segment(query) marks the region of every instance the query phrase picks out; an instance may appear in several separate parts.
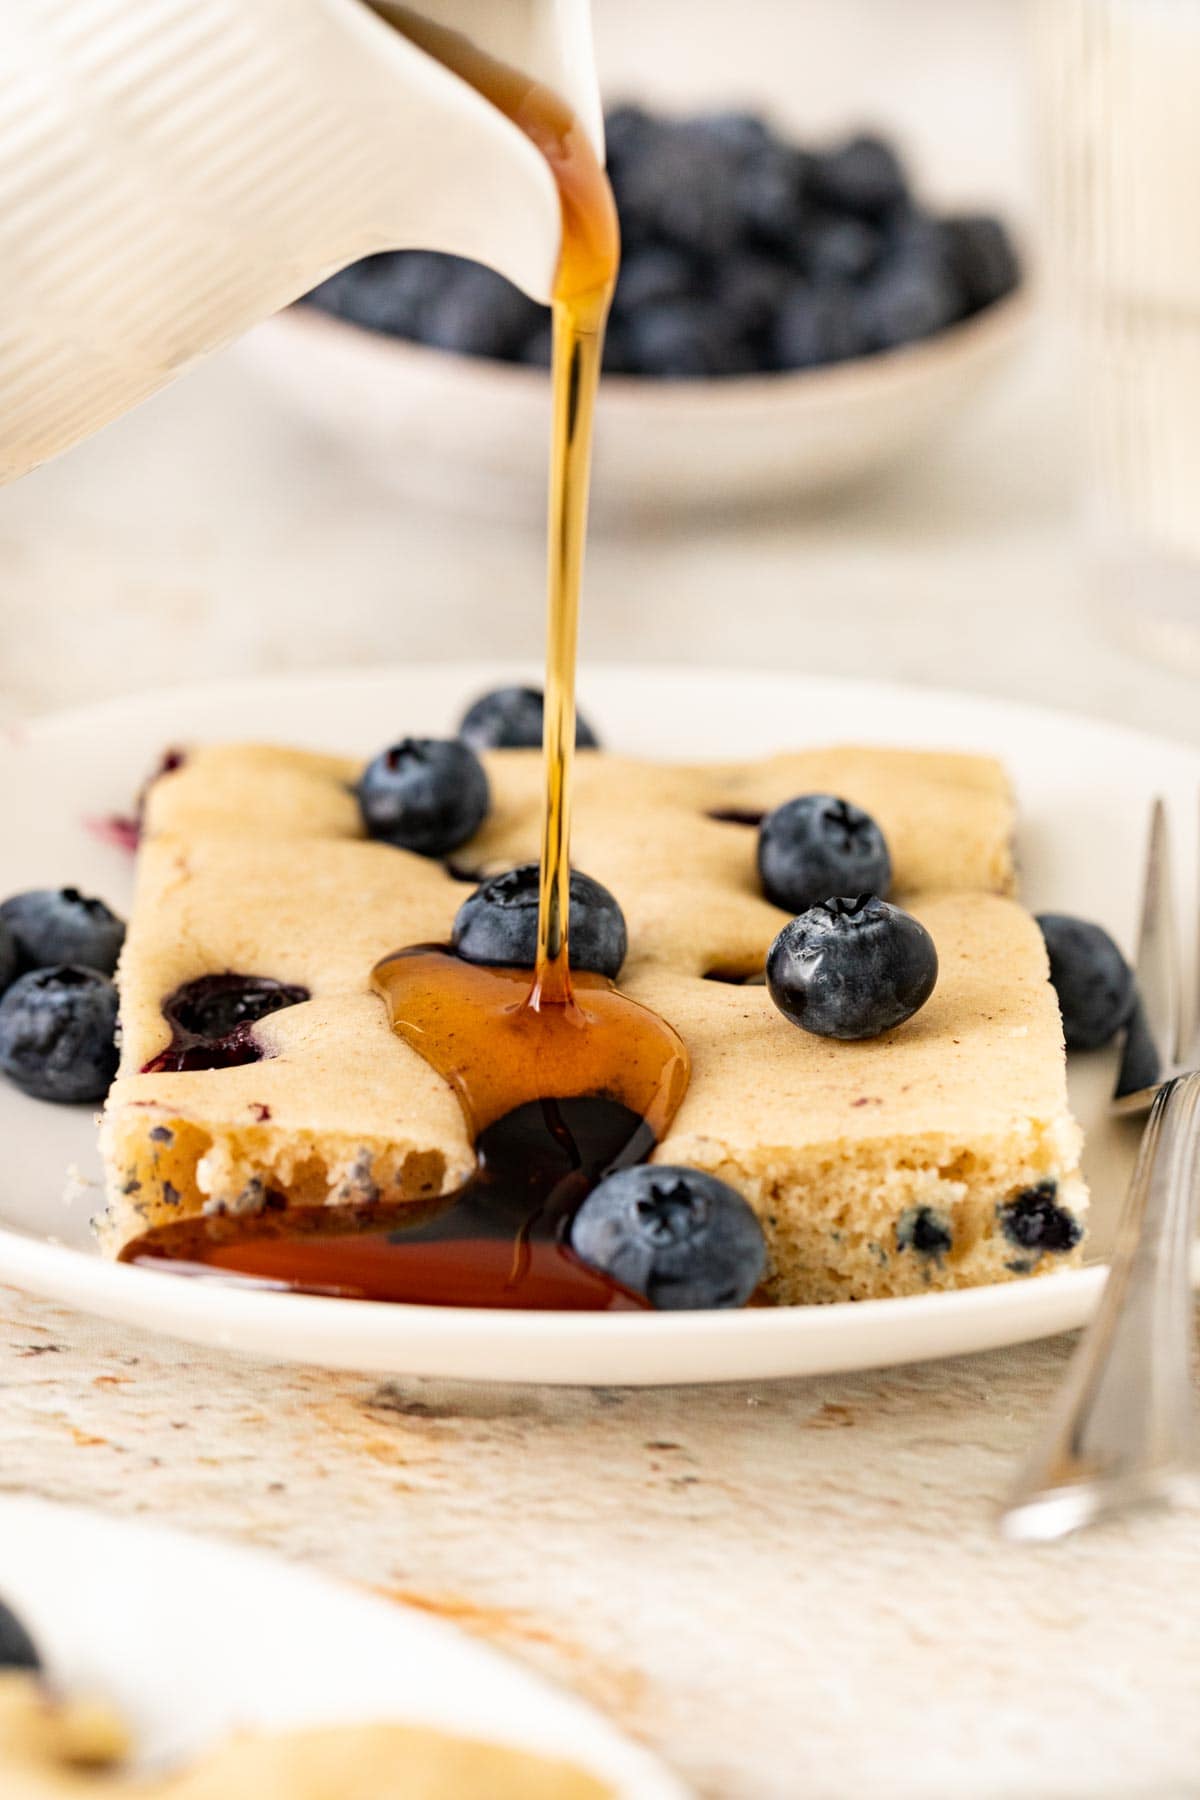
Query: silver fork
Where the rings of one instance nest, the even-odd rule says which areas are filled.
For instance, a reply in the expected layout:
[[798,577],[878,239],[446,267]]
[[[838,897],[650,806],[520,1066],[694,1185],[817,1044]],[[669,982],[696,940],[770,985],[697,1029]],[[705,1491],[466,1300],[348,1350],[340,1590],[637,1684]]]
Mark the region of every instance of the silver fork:
[[1191,1376],[1192,1308],[1190,1269],[1200,1162],[1200,996],[1195,1005],[1191,1040],[1183,1039],[1181,965],[1173,908],[1167,815],[1161,799],[1152,812],[1137,963],[1139,999],[1126,1039],[1112,1103],[1115,1113],[1150,1113],[1119,1224],[1112,1261],[1100,1305],[1073,1358],[1044,1433],[1021,1470],[999,1520],[1005,1537],[1045,1542],[1135,1506],[1170,1504],[1199,1494]]

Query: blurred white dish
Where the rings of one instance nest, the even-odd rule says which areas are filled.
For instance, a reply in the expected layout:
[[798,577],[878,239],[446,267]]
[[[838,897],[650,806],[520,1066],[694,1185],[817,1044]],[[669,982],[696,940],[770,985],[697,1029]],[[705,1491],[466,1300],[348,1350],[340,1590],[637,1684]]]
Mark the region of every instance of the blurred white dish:
[[103,1697],[119,1711],[133,1731],[142,1767],[160,1769],[202,1754],[236,1729],[291,1731],[317,1726],[375,1722],[410,1723],[566,1759],[609,1781],[618,1800],[687,1800],[684,1788],[653,1757],[621,1735],[588,1706],[444,1622],[260,1553],[154,1526],[24,1497],[0,1497],[0,1593],[30,1628],[54,1685],[63,1693]]
[[[1022,343],[1033,309],[1025,289],[919,344],[825,368],[711,380],[663,381],[621,376],[604,377],[597,413],[593,506],[608,515],[760,504],[830,489],[878,471],[951,419]],[[296,414],[321,429],[370,480],[399,494],[450,501],[459,506],[536,516],[543,510],[549,421],[549,383],[546,371],[480,358],[455,355],[355,326],[302,305],[275,316],[242,339],[236,353]]]
[[[105,1261],[88,1226],[100,1196],[95,1184],[64,1199],[65,1170],[74,1163],[94,1184],[99,1172],[91,1111],[41,1104],[0,1081],[0,1281],[129,1324],[255,1355],[379,1373],[564,1384],[662,1384],[774,1378],[878,1366],[1017,1343],[1081,1325],[1094,1305],[1138,1130],[1107,1116],[1112,1053],[1072,1059],[1073,1106],[1087,1134],[1085,1169],[1093,1190],[1089,1267],[987,1288],[816,1307],[660,1314],[523,1313],[356,1302],[193,1281]],[[1150,798],[1161,793],[1182,818],[1191,815],[1200,781],[1200,750],[1069,715],[926,689],[770,673],[584,667],[582,699],[604,742],[630,754],[668,758],[757,756],[789,745],[859,741],[987,751],[1003,757],[1015,780],[1020,804],[1019,856],[1028,903],[1096,916],[1126,945],[1133,939],[1136,879]],[[415,665],[402,669],[242,680],[151,693],[40,721],[0,741],[0,896],[34,885],[72,882],[127,909],[132,859],[88,829],[86,821],[127,807],[143,778],[169,744],[246,736],[368,755],[402,731],[445,733],[469,699],[503,680],[528,679],[532,671],[491,665]]]

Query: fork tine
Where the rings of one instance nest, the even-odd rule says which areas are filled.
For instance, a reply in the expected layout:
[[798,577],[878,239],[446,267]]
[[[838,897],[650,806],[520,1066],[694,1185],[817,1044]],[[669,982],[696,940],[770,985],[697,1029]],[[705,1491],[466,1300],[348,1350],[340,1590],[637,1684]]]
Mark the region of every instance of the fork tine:
[[1164,801],[1156,799],[1151,816],[1136,967],[1139,1001],[1127,1034],[1113,1100],[1125,1100],[1150,1088],[1178,1065],[1181,1039],[1180,1016],[1181,988],[1178,939],[1175,926],[1169,830]]

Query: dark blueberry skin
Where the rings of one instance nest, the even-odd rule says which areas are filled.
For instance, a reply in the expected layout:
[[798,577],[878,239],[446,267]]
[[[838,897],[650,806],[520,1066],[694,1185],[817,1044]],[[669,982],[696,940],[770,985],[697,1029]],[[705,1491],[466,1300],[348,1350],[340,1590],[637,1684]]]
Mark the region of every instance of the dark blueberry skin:
[[59,1103],[93,1102],[104,1098],[116,1072],[117,993],[111,978],[95,970],[75,964],[30,971],[16,980],[0,1000],[0,1071],[31,1097]]
[[986,215],[955,216],[943,221],[947,256],[963,293],[967,310],[975,312],[1005,297],[1019,285],[1021,274],[1020,263],[1010,236],[1000,220]]
[[852,294],[842,286],[817,287],[804,277],[790,282],[774,320],[771,335],[771,365],[780,369],[803,369],[844,362],[863,353],[866,343]]
[[125,924],[99,899],[86,897],[73,887],[31,890],[11,897],[0,905],[0,919],[11,934],[23,969],[41,968],[67,962],[81,964],[109,975],[114,972],[125,935]]
[[939,963],[932,937],[915,918],[872,894],[853,899],[836,898],[811,908],[782,928],[767,957],[767,984],[774,1003],[791,1022],[816,1035],[846,1040],[875,1038],[909,1020],[928,1000],[936,984]]
[[0,1670],[11,1669],[28,1671],[34,1673],[41,1670],[41,1660],[33,1640],[23,1624],[6,1604],[0,1599]]
[[[458,728],[458,738],[474,751],[502,748],[541,748],[543,739],[544,699],[542,690],[535,687],[514,685],[496,689],[481,696],[468,707]],[[598,739],[586,719],[576,713],[576,748],[598,748]]]
[[178,988],[162,1003],[163,1014],[172,1029],[172,1042],[141,1071],[160,1073],[239,1066],[262,1059],[264,1052],[252,1029],[256,1023],[276,1012],[307,1001],[312,996],[305,986],[283,983],[269,977],[225,972],[198,977]]
[[15,977],[20,967],[20,957],[15,938],[8,926],[0,916],[0,991],[6,989]]
[[1001,1204],[997,1210],[1004,1234],[1016,1246],[1039,1255],[1044,1252],[1065,1253],[1075,1248],[1082,1235],[1082,1226],[1071,1212],[1057,1203],[1057,1185],[1052,1179],[1022,1192],[1013,1200]]
[[578,1258],[643,1297],[657,1310],[680,1310],[744,1307],[760,1283],[767,1267],[763,1234],[755,1214],[737,1191],[708,1174],[686,1168],[643,1164],[609,1175],[583,1202],[571,1225],[570,1244]]
[[812,188],[819,199],[833,209],[876,220],[903,204],[907,198],[907,184],[903,169],[892,147],[877,136],[861,134],[817,157],[811,179]]
[[436,306],[429,308],[422,336],[424,341],[440,349],[466,354],[511,360],[516,359],[533,330],[544,320],[544,310],[491,268],[462,259],[452,258]]
[[1067,915],[1048,913],[1038,917],[1050,961],[1050,978],[1059,999],[1067,1048],[1071,1050],[1092,1050],[1106,1045],[1129,1020],[1136,1001],[1135,977],[1121,952],[1107,932],[1096,924]]
[[624,353],[629,372],[671,380],[750,373],[755,365],[751,350],[738,333],[737,323],[716,299],[700,296],[656,303],[642,307],[625,322]]
[[[466,961],[497,966],[533,967],[536,956],[539,883],[539,866],[532,862],[488,880],[466,899],[456,917],[451,941],[456,952]],[[626,957],[627,931],[621,908],[609,890],[583,873],[572,870],[570,885],[569,954],[571,968],[594,972],[615,980]]]
[[473,749],[459,740],[405,738],[380,754],[367,766],[357,790],[361,816],[368,836],[429,857],[445,856],[473,836],[487,815],[490,799],[487,777]]
[[758,868],[764,894],[774,904],[794,914],[836,896],[867,893],[886,894],[892,880],[891,862],[886,842],[877,824],[867,813],[834,795],[802,795],[772,810],[761,823],[758,844]]
[[163,1005],[164,1015],[181,1035],[214,1043],[239,1027],[257,1022],[275,1012],[307,1001],[310,997],[309,990],[302,986],[280,982],[271,978],[229,972],[199,977],[176,990]]
[[896,1231],[897,1248],[901,1250],[911,1250],[924,1257],[939,1260],[952,1248],[953,1236],[951,1225],[942,1213],[929,1206],[920,1206],[906,1210],[897,1222]]

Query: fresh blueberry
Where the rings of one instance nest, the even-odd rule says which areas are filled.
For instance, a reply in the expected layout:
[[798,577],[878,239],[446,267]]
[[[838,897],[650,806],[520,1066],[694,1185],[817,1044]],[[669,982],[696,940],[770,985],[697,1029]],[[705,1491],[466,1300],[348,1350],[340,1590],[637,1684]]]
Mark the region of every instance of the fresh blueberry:
[[885,352],[930,337],[961,317],[964,310],[962,294],[947,266],[939,260],[914,257],[899,258],[878,270],[859,292],[855,313],[866,349]]
[[15,1669],[37,1672],[41,1669],[41,1660],[33,1640],[24,1625],[4,1602],[0,1600],[0,1670]]
[[754,365],[753,357],[717,300],[699,296],[647,305],[627,319],[625,327],[626,354],[632,373],[668,379],[722,376],[750,372]]
[[762,1228],[750,1207],[736,1190],[708,1174],[683,1167],[639,1165],[610,1175],[584,1200],[572,1223],[569,1242],[580,1259],[648,1300],[660,1311],[744,1306],[761,1282],[767,1264]]
[[794,254],[804,226],[806,191],[813,160],[806,152],[773,139],[742,157],[737,174],[738,205],[744,239],[788,259]]
[[[455,919],[451,941],[458,954],[469,962],[502,966],[533,967],[536,957],[539,885],[539,865],[530,862],[485,882],[464,902]],[[572,871],[570,882],[569,947],[571,968],[590,971],[616,979],[627,951],[627,931],[622,910],[613,895],[603,885],[580,872]]]
[[768,814],[761,823],[758,841],[758,868],[765,896],[774,904],[794,914],[831,897],[867,893],[886,894],[893,874],[887,845],[879,826],[865,811],[833,795],[810,794],[787,801]]
[[116,1072],[117,993],[111,979],[93,968],[69,965],[34,970],[19,977],[0,1000],[0,1071],[34,1098],[65,1103],[95,1101],[105,1096]]
[[876,219],[903,203],[907,195],[907,185],[903,169],[895,152],[883,139],[862,133],[818,157],[812,175],[812,185],[817,196],[831,208]]
[[618,318],[645,305],[685,298],[694,288],[696,283],[692,260],[681,251],[665,244],[651,244],[633,249],[622,261],[613,300],[613,311]]
[[[742,252],[725,263],[715,276],[715,297],[733,333],[741,340],[763,347],[768,341],[790,281],[790,272],[773,259],[756,252]],[[761,347],[754,358],[761,365],[763,358]]]
[[614,159],[611,173],[623,232],[630,244],[665,243],[696,257],[716,261],[728,255],[736,245],[742,227],[739,212],[739,157],[695,120],[658,121],[642,153]]
[[817,1035],[848,1040],[873,1038],[902,1024],[923,1006],[935,988],[939,963],[932,937],[915,918],[872,894],[853,898],[834,898],[814,906],[786,925],[776,938],[767,957],[767,984],[775,1005],[794,1023]]
[[808,221],[803,239],[802,260],[806,272],[816,284],[860,283],[874,268],[881,252],[881,236],[877,228],[864,220],[850,216],[819,212]]
[[73,887],[32,890],[12,896],[0,906],[0,917],[15,942],[22,969],[31,969],[67,962],[81,964],[107,974],[114,972],[125,935],[125,925],[102,900],[86,897]]
[[751,156],[762,153],[777,142],[765,120],[755,113],[737,109],[722,109],[694,116],[693,123],[696,129],[736,156]]
[[1092,1050],[1107,1044],[1128,1021],[1136,1000],[1135,978],[1123,955],[1108,933],[1099,925],[1067,915],[1047,913],[1038,917],[1050,962],[1050,978],[1058,997],[1068,1050]]
[[866,346],[853,294],[849,289],[832,285],[817,288],[802,276],[790,282],[783,297],[772,334],[772,363],[780,369],[803,369],[845,361],[862,354]]
[[528,336],[519,348],[517,360],[528,366],[548,370],[552,363],[553,334],[550,320],[541,319],[536,323]]
[[[491,691],[481,696],[468,707],[458,728],[458,738],[474,751],[502,748],[541,748],[543,739],[544,696],[537,687],[512,685]],[[596,735],[585,718],[576,712],[576,748],[598,748]]]
[[475,752],[462,741],[405,738],[378,755],[365,770],[357,790],[360,810],[367,835],[430,857],[441,857],[460,846],[476,832],[486,816],[490,800],[487,778]]
[[1057,1182],[1048,1180],[1025,1190],[1010,1201],[1002,1203],[997,1210],[1003,1232],[1010,1242],[1022,1249],[1037,1252],[1065,1253],[1075,1248],[1082,1236],[1082,1226],[1070,1211],[1057,1203]]
[[1004,225],[996,218],[985,215],[964,215],[948,218],[942,222],[948,256],[964,295],[967,311],[975,312],[1006,296],[1019,285],[1021,269],[1013,243]]
[[420,338],[435,314],[450,277],[452,258],[425,250],[374,254],[346,267],[311,291],[306,299],[320,309],[365,328],[389,334]]
[[532,332],[544,317],[543,309],[495,271],[478,263],[454,257],[436,307],[430,308],[421,335],[424,342],[446,351],[505,359],[515,359]]
[[6,922],[0,917],[0,992],[7,988],[15,977],[20,967],[20,956],[14,936]]

